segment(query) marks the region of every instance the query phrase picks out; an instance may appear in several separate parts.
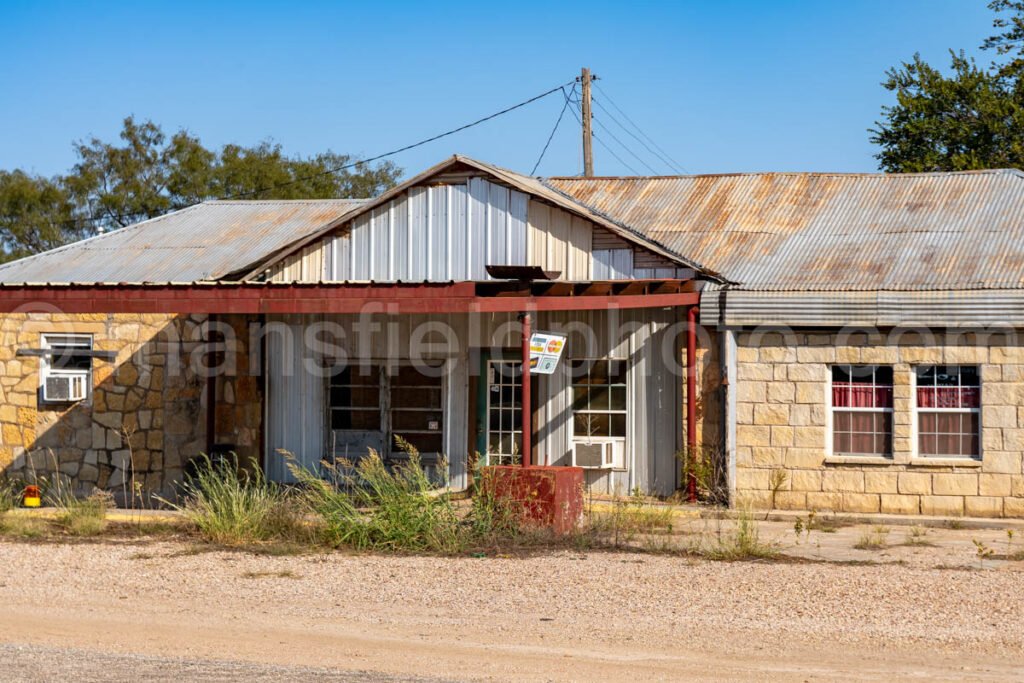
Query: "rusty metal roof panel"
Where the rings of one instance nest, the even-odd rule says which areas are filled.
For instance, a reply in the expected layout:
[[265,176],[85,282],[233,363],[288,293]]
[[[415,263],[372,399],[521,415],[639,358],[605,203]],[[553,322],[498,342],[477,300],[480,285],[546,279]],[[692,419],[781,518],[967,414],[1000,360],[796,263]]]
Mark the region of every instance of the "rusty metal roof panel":
[[26,258],[0,265],[0,283],[190,282],[217,279],[253,263],[336,220],[363,204],[367,200],[327,199],[323,200],[283,200],[211,201]]
[[548,178],[545,183],[589,207],[702,264],[745,289],[806,291],[1024,289],[1024,174],[1014,169],[953,173],[901,174],[861,174],[779,173],[676,177]]

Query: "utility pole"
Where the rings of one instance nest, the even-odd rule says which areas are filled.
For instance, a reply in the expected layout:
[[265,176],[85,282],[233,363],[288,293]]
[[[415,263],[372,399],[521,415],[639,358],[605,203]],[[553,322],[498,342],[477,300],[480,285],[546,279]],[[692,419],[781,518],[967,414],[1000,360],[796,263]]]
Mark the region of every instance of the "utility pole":
[[581,74],[582,110],[584,173],[584,177],[594,177],[592,150],[592,119],[591,96],[591,74],[589,68],[583,67]]

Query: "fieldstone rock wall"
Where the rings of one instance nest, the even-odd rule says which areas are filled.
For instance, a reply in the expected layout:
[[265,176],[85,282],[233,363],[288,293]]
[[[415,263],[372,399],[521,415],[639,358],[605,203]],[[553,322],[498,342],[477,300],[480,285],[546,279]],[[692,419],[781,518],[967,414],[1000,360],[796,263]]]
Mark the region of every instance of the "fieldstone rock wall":
[[[205,316],[29,313],[0,315],[0,472],[25,481],[59,472],[71,480],[78,492],[87,493],[95,487],[123,494],[135,482],[145,496],[173,496],[189,460],[206,451],[206,368]],[[18,355],[18,349],[40,348],[43,333],[76,333],[93,335],[94,349],[117,352],[116,361],[94,359],[92,394],[84,401],[66,404],[45,404],[39,393],[39,358]],[[224,362],[224,374],[218,378],[219,407],[218,442],[239,443],[246,457],[258,453],[261,414],[257,378],[243,376],[249,367],[244,333],[216,360]],[[246,329],[244,318],[226,320],[232,328]]]

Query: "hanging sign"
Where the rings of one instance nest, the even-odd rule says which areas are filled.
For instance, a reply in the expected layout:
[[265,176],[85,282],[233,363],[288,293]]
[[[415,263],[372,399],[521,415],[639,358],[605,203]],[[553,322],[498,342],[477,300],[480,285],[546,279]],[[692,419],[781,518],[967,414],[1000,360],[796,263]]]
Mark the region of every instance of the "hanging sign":
[[549,375],[554,372],[564,349],[566,336],[543,332],[534,332],[530,340],[530,373]]

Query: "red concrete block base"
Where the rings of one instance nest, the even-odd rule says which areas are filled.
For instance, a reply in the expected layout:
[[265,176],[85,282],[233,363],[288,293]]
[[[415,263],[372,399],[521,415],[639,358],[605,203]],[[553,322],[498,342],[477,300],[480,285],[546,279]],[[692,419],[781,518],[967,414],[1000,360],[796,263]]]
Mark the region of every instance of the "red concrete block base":
[[583,508],[583,469],[575,467],[531,466],[492,466],[481,469],[481,487],[484,493],[492,495],[498,500],[508,501],[517,507],[521,507],[525,519],[542,526],[550,527],[556,534],[564,534],[572,531],[581,519]]

